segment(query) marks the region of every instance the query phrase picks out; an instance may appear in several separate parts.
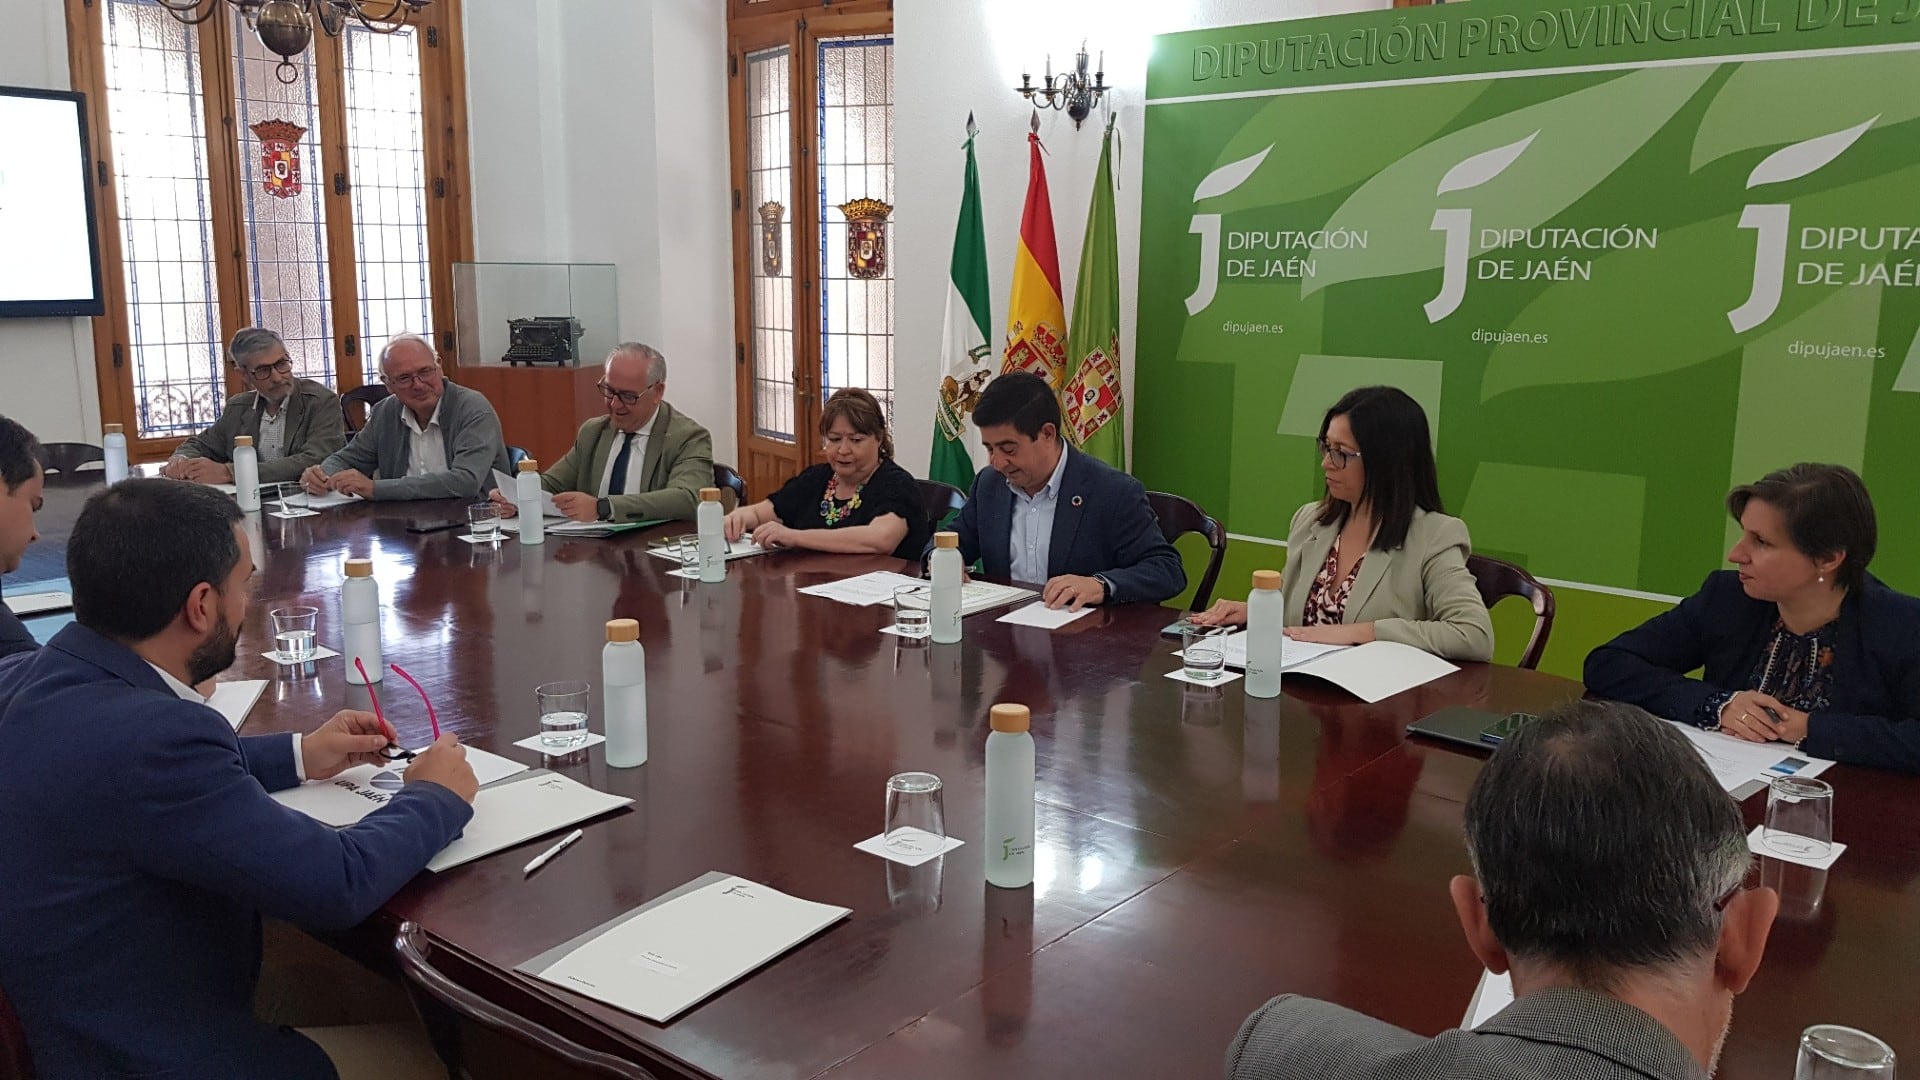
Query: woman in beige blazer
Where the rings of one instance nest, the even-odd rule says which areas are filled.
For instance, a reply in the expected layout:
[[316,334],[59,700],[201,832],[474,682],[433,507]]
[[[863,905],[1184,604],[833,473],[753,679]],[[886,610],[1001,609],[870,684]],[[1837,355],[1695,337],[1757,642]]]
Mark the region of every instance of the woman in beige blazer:
[[[1427,419],[1419,404],[1399,389],[1378,385],[1348,392],[1325,413],[1318,442],[1327,496],[1296,511],[1290,526],[1283,584],[1288,637],[1329,644],[1358,644],[1379,640],[1401,642],[1454,661],[1490,660],[1494,641],[1490,617],[1465,561],[1472,548],[1465,523],[1443,513]],[[1245,602],[1222,600],[1191,620],[1204,625],[1245,623]]]

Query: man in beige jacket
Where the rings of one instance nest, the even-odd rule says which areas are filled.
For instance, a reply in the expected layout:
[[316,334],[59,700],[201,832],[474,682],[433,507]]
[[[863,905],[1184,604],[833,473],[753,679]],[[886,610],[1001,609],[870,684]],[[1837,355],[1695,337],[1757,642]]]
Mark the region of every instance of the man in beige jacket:
[[[623,342],[610,352],[599,386],[608,414],[588,420],[579,430],[574,446],[540,478],[544,489],[554,495],[554,505],[572,521],[621,523],[648,520],[692,520],[701,489],[714,485],[711,437],[706,429],[665,402],[667,363],[660,351],[638,342]],[[510,517],[517,510],[507,493],[496,491],[489,497]]]

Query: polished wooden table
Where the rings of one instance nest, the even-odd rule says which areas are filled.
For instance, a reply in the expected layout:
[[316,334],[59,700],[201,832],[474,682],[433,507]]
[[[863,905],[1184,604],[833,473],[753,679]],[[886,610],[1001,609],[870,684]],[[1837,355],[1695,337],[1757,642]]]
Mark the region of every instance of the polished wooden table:
[[[902,563],[888,558],[787,554],[733,563],[725,584],[683,582],[644,550],[645,535],[477,548],[452,533],[407,534],[408,520],[458,516],[458,503],[352,507],[297,521],[260,522],[261,566],[234,676],[273,680],[243,731],[306,730],[336,709],[366,702],[332,659],[307,676],[266,662],[268,608],[297,600],[321,607],[320,640],[338,642],[341,560],[371,556],[383,591],[385,652],[423,680],[444,722],[468,742],[636,799],[634,807],[589,824],[584,840],[529,880],[520,867],[552,838],[411,883],[367,930],[387,937],[401,918],[424,924],[460,981],[588,1045],[626,1055],[666,1075],[736,1078],[1216,1076],[1240,1020],[1269,996],[1287,991],[1327,998],[1427,1034],[1458,1024],[1480,974],[1452,916],[1446,880],[1469,869],[1460,836],[1462,802],[1483,758],[1403,736],[1406,723],[1446,704],[1538,710],[1581,693],[1579,685],[1536,673],[1479,664],[1373,707],[1312,680],[1290,680],[1279,701],[1248,700],[1239,684],[1199,689],[1161,677],[1179,664],[1158,632],[1174,613],[1140,605],[1099,611],[1055,633],[970,617],[960,646],[913,645],[879,632],[890,613],[796,594],[797,587]],[[1721,1076],[1777,1078],[1792,1069],[1798,1032],[1812,1022],[1852,1023],[1920,1057],[1919,781],[1868,770],[1836,768],[1837,839],[1852,846],[1828,875],[1767,861],[1758,874],[1788,894],[1764,967],[1739,1005]],[[737,874],[808,899],[851,907],[854,915],[666,1025],[655,1025],[512,973],[512,966],[711,869]],[[596,749],[553,760],[509,745],[538,731],[532,687],[553,679],[597,679],[605,619],[637,618],[648,654],[651,763],[610,771]],[[1038,749],[1037,882],[1023,891],[985,886],[980,841],[987,708],[1002,700],[1031,706]],[[911,871],[851,848],[880,830],[885,778],[915,768],[943,777],[948,829],[967,845]],[[410,744],[429,738],[414,692],[391,679],[381,700]]]

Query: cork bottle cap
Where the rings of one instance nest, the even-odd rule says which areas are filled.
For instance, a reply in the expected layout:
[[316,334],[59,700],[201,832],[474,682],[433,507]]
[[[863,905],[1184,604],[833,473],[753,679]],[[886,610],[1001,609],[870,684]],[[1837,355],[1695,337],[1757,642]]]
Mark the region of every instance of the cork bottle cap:
[[1272,570],[1257,570],[1252,573],[1252,588],[1259,590],[1279,590],[1282,585],[1282,576],[1280,571]]
[[538,472],[538,464],[536,460],[531,458],[522,459],[518,466],[518,471],[522,473]]
[[124,425],[115,423],[104,425],[103,430],[104,434],[122,434],[124,431]]
[[934,538],[935,547],[942,549],[959,549],[959,537],[956,531],[942,531],[935,533]]
[[608,642],[624,643],[629,642],[637,642],[639,635],[639,625],[636,619],[623,618],[606,621],[606,638]]
[[701,501],[705,502],[712,501],[720,501],[722,497],[721,489],[714,487],[705,487],[700,489],[699,495]]
[[373,574],[373,565],[371,559],[361,558],[352,558],[345,561],[345,575],[350,578],[371,578]]
[[1027,733],[1030,726],[1030,711],[1027,706],[1016,704],[995,704],[990,711],[990,726],[993,731],[1007,733]]
[[235,447],[252,447],[254,444],[253,436],[241,435],[235,437],[234,441]]

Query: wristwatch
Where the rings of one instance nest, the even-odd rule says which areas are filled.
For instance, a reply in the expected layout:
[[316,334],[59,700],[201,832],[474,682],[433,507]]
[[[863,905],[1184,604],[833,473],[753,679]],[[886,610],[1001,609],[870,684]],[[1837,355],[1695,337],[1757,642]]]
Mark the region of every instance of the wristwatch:
[[615,518],[610,498],[602,497],[597,500],[596,508],[598,520],[605,522],[610,522]]
[[1111,600],[1114,592],[1112,582],[1103,574],[1095,574],[1091,576],[1102,585],[1104,592],[1101,603],[1105,603]]

